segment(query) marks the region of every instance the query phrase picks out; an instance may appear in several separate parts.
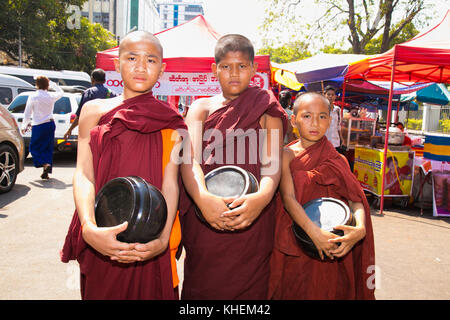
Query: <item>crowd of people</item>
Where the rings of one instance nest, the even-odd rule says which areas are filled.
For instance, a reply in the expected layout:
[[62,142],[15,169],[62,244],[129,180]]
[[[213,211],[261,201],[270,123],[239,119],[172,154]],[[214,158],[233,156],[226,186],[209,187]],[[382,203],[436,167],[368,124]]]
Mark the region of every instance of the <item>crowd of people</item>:
[[[334,88],[326,88],[325,93],[303,93],[292,99],[291,92],[281,92],[278,100],[272,91],[250,86],[250,81],[256,71],[253,45],[246,37],[237,34],[225,35],[216,42],[212,70],[221,85],[222,95],[194,100],[185,118],[167,103],[157,100],[152,94],[152,88],[164,71],[163,49],[158,39],[148,32],[134,31],[121,40],[115,67],[122,77],[124,88],[122,95],[106,97],[102,84],[103,78],[92,72],[93,88],[84,93],[75,124],[67,131],[67,137],[78,123],[79,129],[77,159],[73,182],[75,209],[61,253],[61,261],[77,260],[80,265],[81,295],[82,299],[215,299],[224,300],[247,299],[374,299],[374,287],[370,285],[370,267],[375,265],[373,234],[369,208],[363,190],[351,171],[346,159],[338,152],[343,140],[339,130],[340,110],[333,103],[336,97]],[[112,227],[99,227],[96,223],[94,208],[95,196],[105,183],[116,177],[137,175],[160,189],[167,203],[167,219],[160,237],[147,243],[126,243],[118,241],[116,236],[128,228],[128,222]],[[215,160],[219,154],[228,154],[229,143],[238,139],[236,132],[246,133],[252,130],[263,132],[255,142],[245,138],[245,153],[252,149],[252,142],[263,153],[253,161],[251,155],[233,152],[226,164],[238,166],[252,173],[259,182],[259,191],[235,198],[222,198],[214,195],[206,189],[205,174],[225,164]],[[344,233],[340,236],[322,229],[310,221],[302,206],[307,202],[321,197],[332,197],[347,203],[354,213],[355,224],[335,227]],[[296,242],[291,229],[293,222],[302,227],[316,245],[320,260],[305,254]],[[180,297],[176,260],[182,247],[185,251],[184,280]],[[174,156],[181,152],[185,156],[180,164]],[[195,210],[201,210],[204,222],[197,217]],[[42,160],[38,165],[52,164],[50,160]]]

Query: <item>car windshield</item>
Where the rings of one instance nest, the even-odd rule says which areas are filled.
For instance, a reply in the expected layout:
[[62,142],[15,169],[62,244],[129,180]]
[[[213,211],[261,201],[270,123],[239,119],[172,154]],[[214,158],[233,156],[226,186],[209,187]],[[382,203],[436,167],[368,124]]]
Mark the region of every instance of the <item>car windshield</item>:
[[[28,95],[25,95],[21,96],[17,96],[9,106],[8,109],[11,113],[23,113],[25,109],[26,104],[28,97]],[[63,97],[61,98],[55,102],[53,113],[56,114],[66,114],[71,112],[71,108],[70,99],[67,97]]]

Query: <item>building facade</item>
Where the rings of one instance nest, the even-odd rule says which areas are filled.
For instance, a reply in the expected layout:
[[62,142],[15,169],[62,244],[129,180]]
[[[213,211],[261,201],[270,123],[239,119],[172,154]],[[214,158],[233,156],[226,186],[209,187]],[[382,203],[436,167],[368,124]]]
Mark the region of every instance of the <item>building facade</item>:
[[188,21],[200,14],[202,15],[204,14],[203,1],[187,0],[175,0],[171,1],[158,1],[158,9],[161,20],[163,30],[179,25]]
[[119,42],[130,30],[145,30],[152,33],[156,33],[162,30],[161,20],[157,9],[158,5],[155,0],[87,0],[84,4],[81,10],[82,16],[88,18],[91,23],[100,23],[106,29],[113,33]]

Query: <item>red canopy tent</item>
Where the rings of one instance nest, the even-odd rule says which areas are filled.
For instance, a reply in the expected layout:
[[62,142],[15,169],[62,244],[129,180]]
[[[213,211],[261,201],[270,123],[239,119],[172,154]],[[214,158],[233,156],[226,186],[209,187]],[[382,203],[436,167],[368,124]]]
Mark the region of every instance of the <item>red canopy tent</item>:
[[[204,95],[200,89],[194,93],[193,87],[196,85],[212,86],[211,81],[215,81],[217,86],[216,78],[207,79],[205,74],[199,76],[199,73],[207,73],[209,78],[212,77],[211,65],[214,61],[214,51],[215,45],[220,36],[205,19],[202,15],[198,15],[197,17],[183,24],[160,32],[155,34],[162,44],[164,57],[163,61],[167,64],[165,73],[171,75],[166,80],[174,83],[183,84],[185,89],[189,89],[194,94],[190,94],[186,91],[181,94],[177,94],[175,90],[171,95],[194,95],[192,96]],[[259,76],[256,80],[259,85],[266,88],[270,88],[270,77],[271,71],[269,55],[264,55],[260,56],[255,56],[255,62],[259,64],[257,72],[261,75],[268,75],[263,77]],[[97,53],[96,58],[96,66],[107,71],[114,71],[114,66],[113,59],[118,57],[118,46],[110,49]],[[112,75],[115,80],[117,85],[120,81],[120,75]],[[107,72],[107,85],[113,86],[108,81],[108,72]],[[188,75],[196,73],[194,76]],[[173,72],[178,74],[169,74]]]
[[[391,82],[389,96],[389,100],[384,151],[384,156],[382,172],[385,172],[385,166],[390,122],[391,118],[393,89],[393,83],[418,82],[427,82],[446,83],[450,82],[450,9],[441,22],[429,30],[418,35],[412,39],[404,43],[395,45],[392,49],[384,53],[364,60],[349,67],[349,72],[345,75],[345,79],[358,79],[383,81],[387,80]],[[382,215],[384,200],[384,191],[381,192],[380,212]],[[383,173],[382,186],[382,190],[384,190],[385,182],[385,176]]]

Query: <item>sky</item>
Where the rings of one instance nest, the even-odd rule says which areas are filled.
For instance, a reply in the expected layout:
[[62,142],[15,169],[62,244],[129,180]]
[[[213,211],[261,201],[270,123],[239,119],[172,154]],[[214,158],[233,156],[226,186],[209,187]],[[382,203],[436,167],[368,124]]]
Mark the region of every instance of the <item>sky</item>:
[[250,39],[254,43],[255,47],[259,47],[260,43],[260,36],[257,28],[264,22],[266,0],[204,0],[205,18],[213,27],[218,33],[223,34],[238,33],[243,35]]
[[[265,13],[265,8],[269,2],[264,0],[204,0],[205,17],[208,22],[212,25],[215,30],[221,34],[236,33],[242,34],[249,38],[254,43],[256,50],[262,46],[260,31],[257,29],[263,24]],[[446,11],[450,9],[450,0],[428,0],[435,4],[435,8],[430,23],[432,25],[438,23],[443,17]],[[304,10],[310,10],[312,15],[316,14],[316,8],[311,7]]]

